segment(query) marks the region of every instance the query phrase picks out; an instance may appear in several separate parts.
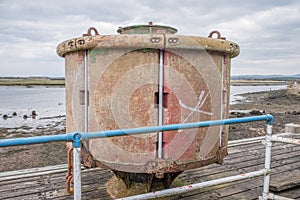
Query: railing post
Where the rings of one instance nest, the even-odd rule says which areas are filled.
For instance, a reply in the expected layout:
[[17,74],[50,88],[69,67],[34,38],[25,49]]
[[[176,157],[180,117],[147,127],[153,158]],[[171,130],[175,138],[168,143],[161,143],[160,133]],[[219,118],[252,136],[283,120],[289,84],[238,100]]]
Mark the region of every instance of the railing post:
[[74,141],[73,142],[73,168],[74,186],[74,200],[81,200],[81,136],[79,133],[75,133],[73,137]]
[[265,139],[265,144],[266,148],[265,153],[265,168],[266,172],[264,175],[263,191],[262,195],[263,196],[258,199],[267,200],[269,195],[270,176],[271,158],[271,153],[272,143],[271,139],[272,135],[272,125],[268,124],[267,127],[267,131]]

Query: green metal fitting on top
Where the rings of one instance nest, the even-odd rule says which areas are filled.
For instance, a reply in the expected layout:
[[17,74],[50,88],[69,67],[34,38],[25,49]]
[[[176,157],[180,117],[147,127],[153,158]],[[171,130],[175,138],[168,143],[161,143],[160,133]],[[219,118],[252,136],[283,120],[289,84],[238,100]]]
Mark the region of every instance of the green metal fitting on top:
[[170,26],[157,25],[153,25],[152,21],[147,24],[149,25],[136,25],[123,27],[119,27],[119,28],[117,31],[118,33],[123,34],[174,34],[178,32],[179,31],[175,28]]

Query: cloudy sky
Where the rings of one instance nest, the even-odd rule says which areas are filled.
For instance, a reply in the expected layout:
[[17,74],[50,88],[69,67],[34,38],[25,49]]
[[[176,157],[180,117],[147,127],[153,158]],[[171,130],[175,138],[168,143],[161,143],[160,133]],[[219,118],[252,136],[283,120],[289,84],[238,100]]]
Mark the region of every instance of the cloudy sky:
[[213,30],[219,30],[226,38],[239,44],[241,49],[240,55],[232,61],[232,75],[249,74],[300,74],[300,1],[296,0],[229,0],[225,1],[213,0],[164,0],[160,1],[150,0],[85,0],[81,1],[61,0],[0,0],[0,76],[55,76],[60,77],[64,76],[64,59],[56,56],[56,46],[61,42],[68,39],[81,36],[91,26],[96,27],[102,35],[107,34],[116,34],[117,27],[138,24],[147,24],[150,20],[156,24],[169,25],[177,28],[180,34],[201,36],[206,37]]

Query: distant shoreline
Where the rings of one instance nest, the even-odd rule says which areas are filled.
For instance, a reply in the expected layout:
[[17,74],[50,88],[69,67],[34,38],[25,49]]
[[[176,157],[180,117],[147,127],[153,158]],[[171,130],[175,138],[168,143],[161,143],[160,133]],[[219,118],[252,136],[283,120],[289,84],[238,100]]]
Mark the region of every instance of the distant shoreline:
[[230,85],[235,86],[263,86],[268,85],[266,86],[271,85],[287,85],[288,83],[288,81],[271,80],[254,80],[250,79],[252,80],[231,80],[231,81]]
[[[65,83],[65,79],[63,78],[58,78],[38,77],[0,77],[0,86],[25,86],[29,87],[34,86],[51,86],[55,87],[57,86],[64,87]],[[248,80],[244,79],[242,80],[231,80],[231,85],[234,86],[253,86],[272,85],[284,85],[288,84],[288,81],[276,80]]]
[[63,86],[65,85],[65,81],[64,78],[57,78],[39,77],[15,77],[17,78],[9,77],[2,77],[4,78],[0,78],[0,86],[29,86],[27,87],[34,86],[54,86],[52,87],[59,86]]

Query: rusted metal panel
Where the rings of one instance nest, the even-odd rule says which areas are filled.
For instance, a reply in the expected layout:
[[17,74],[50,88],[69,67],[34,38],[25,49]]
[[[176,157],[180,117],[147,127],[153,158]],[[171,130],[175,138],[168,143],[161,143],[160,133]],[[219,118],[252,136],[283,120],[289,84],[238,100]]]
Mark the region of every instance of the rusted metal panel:
[[[90,57],[91,62],[89,75],[90,105],[89,109],[90,117],[89,130],[92,131],[117,129],[157,125],[157,109],[155,99],[155,93],[157,92],[158,78],[158,68],[157,64],[158,58],[158,50],[130,50],[113,52],[113,49],[103,53],[101,48],[98,53],[89,53],[95,57]],[[95,160],[108,164],[111,168],[122,171],[125,167],[118,168],[115,164],[128,166],[128,170],[135,171],[138,165],[143,166],[149,159],[155,159],[156,153],[156,144],[157,140],[156,133],[136,136],[129,136],[91,140],[89,149]],[[106,55],[110,56],[115,55],[115,59]]]
[[[200,121],[204,121],[214,119],[220,119],[222,82],[220,80],[220,66],[211,59],[211,55],[204,51],[186,50],[179,50],[175,51],[165,51],[165,88],[167,88],[168,96],[171,102],[168,101],[168,107],[164,109],[164,124],[180,123]],[[196,161],[201,162],[206,160],[216,154],[219,144],[219,127],[209,127],[200,129],[188,130],[164,133],[164,150],[166,158],[175,159],[177,164],[185,163],[187,165]],[[216,55],[214,60],[220,63],[221,57]]]
[[[65,78],[66,100],[66,131],[69,132],[84,131],[84,104],[82,104],[82,99],[80,99],[80,95],[81,91],[84,91],[84,51],[73,52],[68,54],[68,55],[65,59],[65,66],[66,64],[65,73]],[[72,147],[71,142],[68,146],[71,148]]]
[[[62,42],[57,48],[58,55],[65,57],[66,61],[67,122],[67,132],[84,131],[84,51],[88,51],[88,92],[89,96],[88,109],[88,131],[96,131],[158,125],[159,51],[163,51],[163,115],[162,119],[163,124],[167,124],[214,120],[227,118],[229,109],[230,71],[230,59],[240,54],[238,44],[226,40],[216,32],[212,32],[209,38],[169,34],[177,30],[171,27],[149,25],[142,26],[131,26],[118,29],[121,35],[98,35],[96,29],[89,29],[88,33],[81,37]],[[85,165],[90,166],[96,165],[117,171],[158,174],[172,172],[178,172],[216,162],[220,163],[227,152],[228,126],[224,126],[178,131],[172,131],[163,133],[163,156],[161,160],[157,155],[158,138],[156,133],[134,136],[94,139],[85,144],[83,154]],[[217,34],[217,38],[212,38],[213,34]],[[164,27],[166,31],[161,31]],[[94,30],[95,35],[91,35]]]

